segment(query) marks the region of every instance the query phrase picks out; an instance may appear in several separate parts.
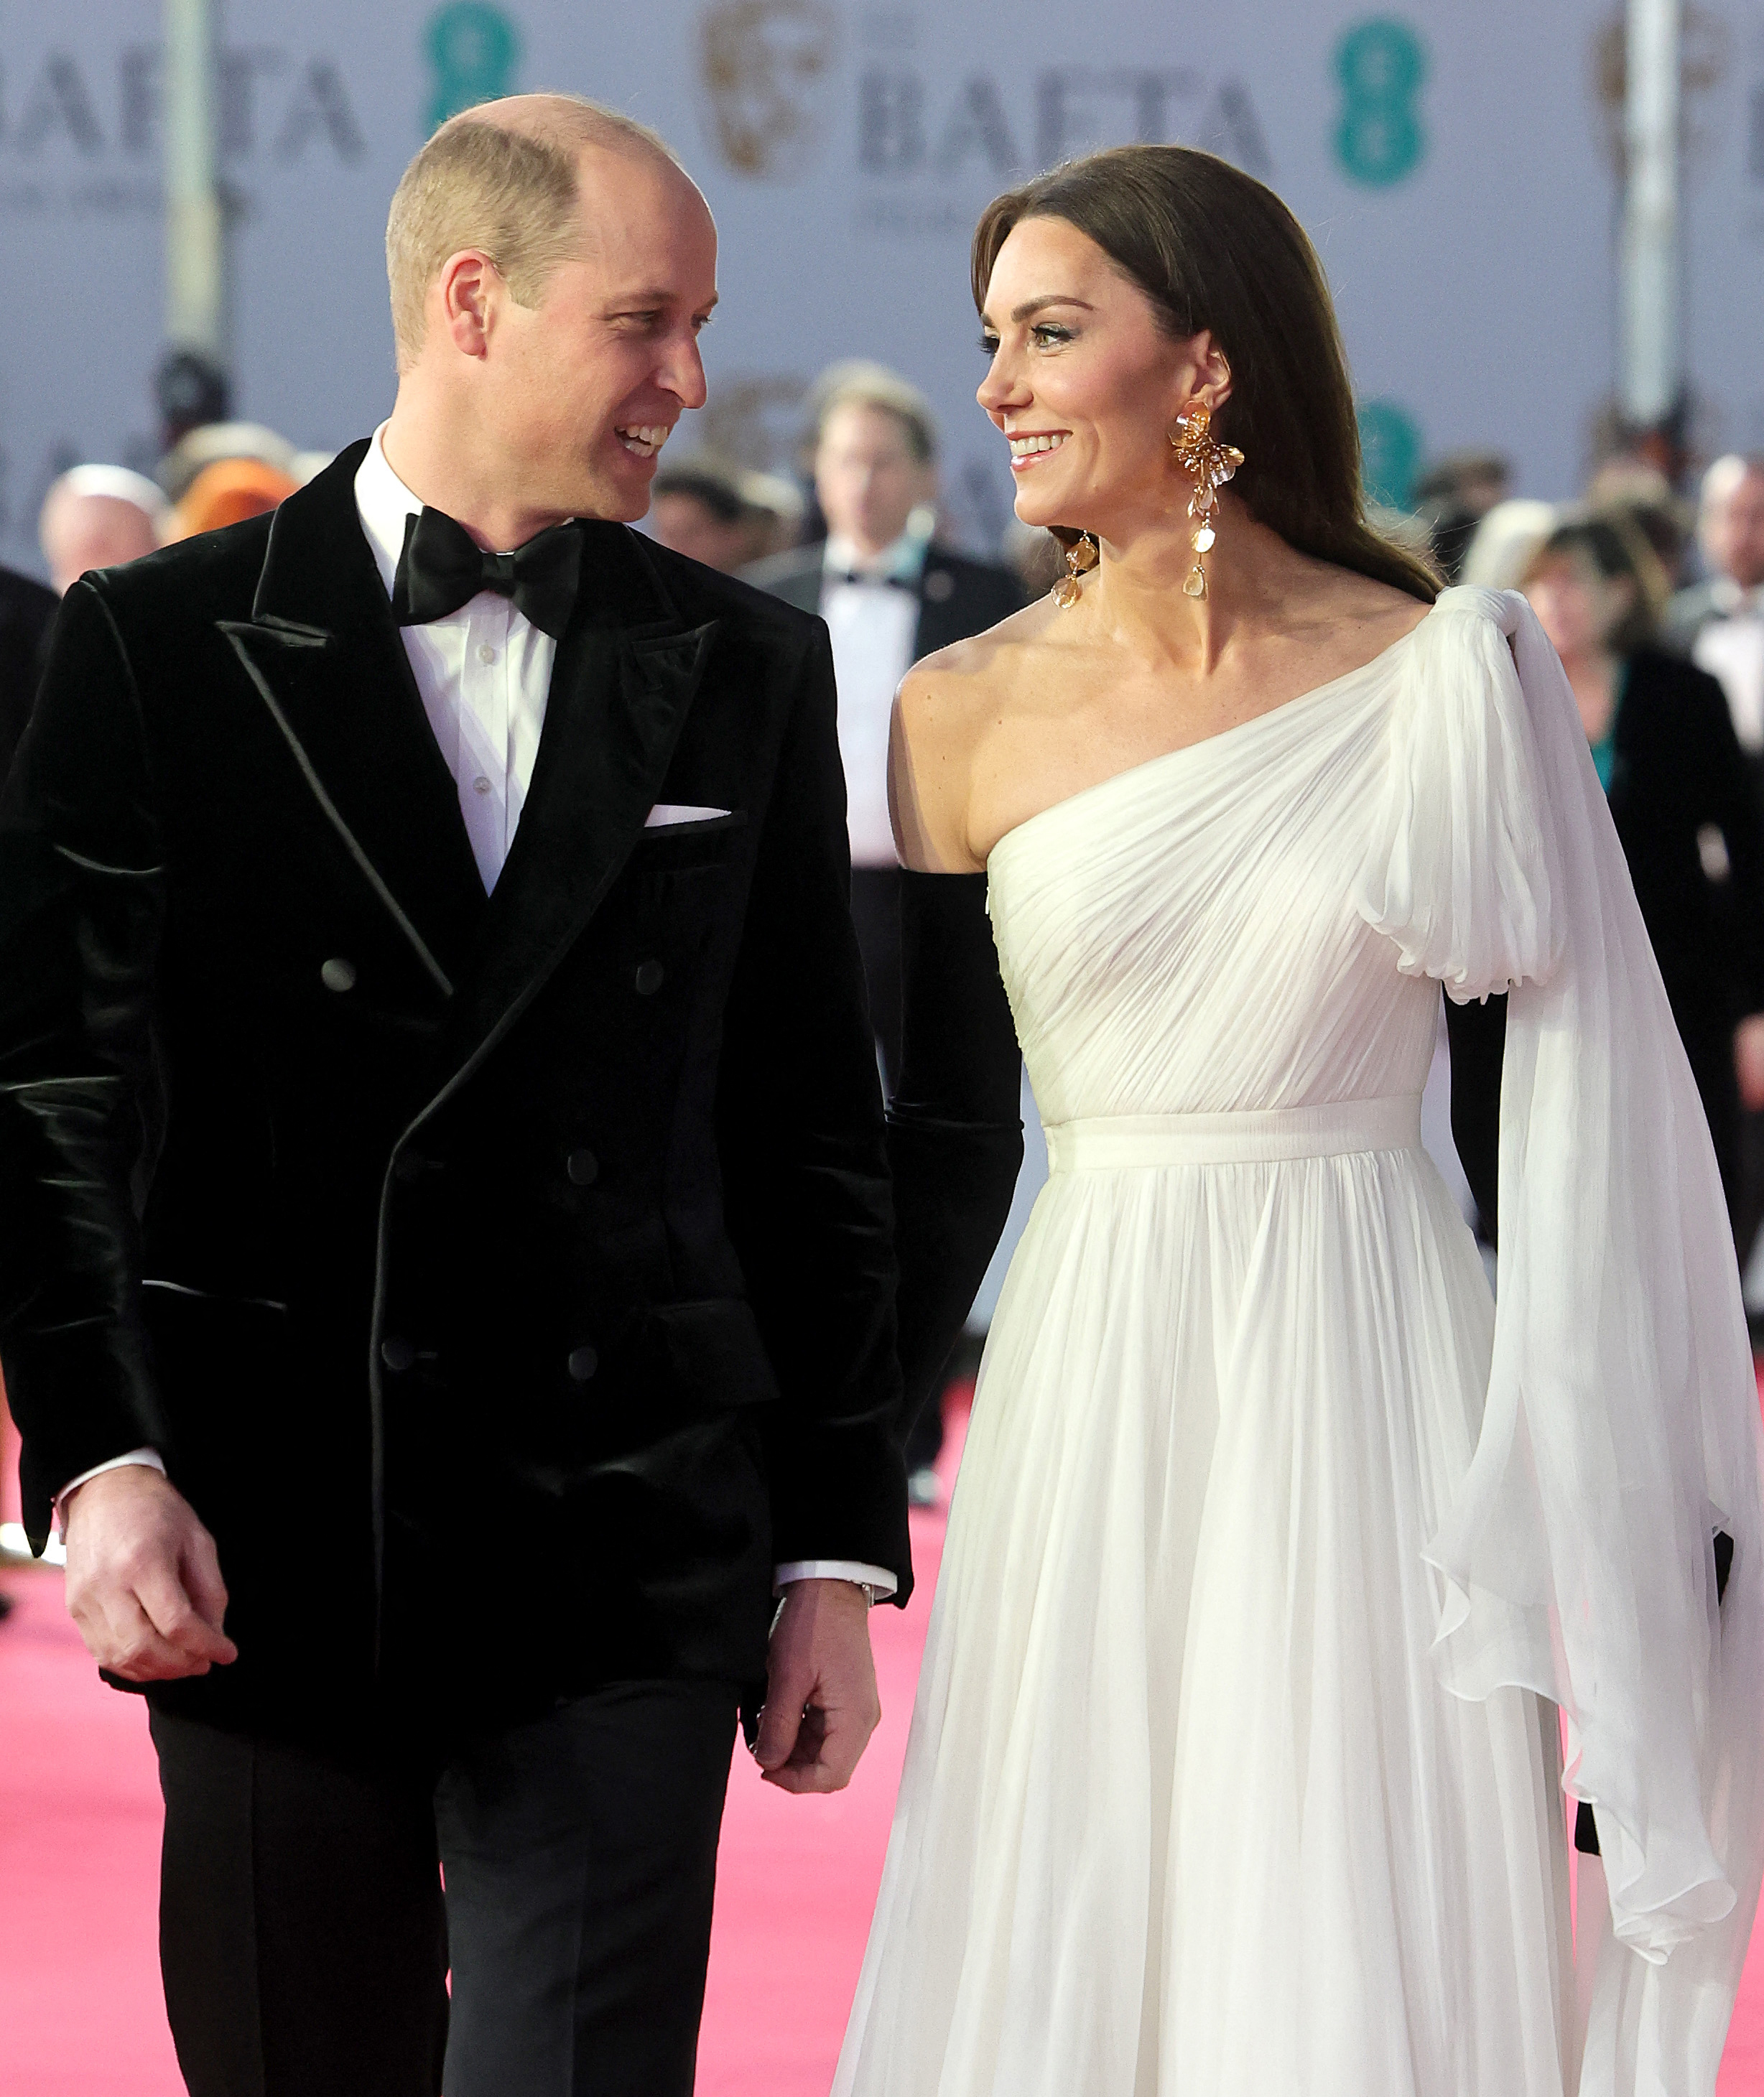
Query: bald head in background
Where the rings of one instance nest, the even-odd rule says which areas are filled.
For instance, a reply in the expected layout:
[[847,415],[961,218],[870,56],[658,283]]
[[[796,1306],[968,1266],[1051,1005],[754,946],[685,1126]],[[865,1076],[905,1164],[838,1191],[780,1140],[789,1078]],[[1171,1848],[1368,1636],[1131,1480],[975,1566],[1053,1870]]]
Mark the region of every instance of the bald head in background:
[[134,560],[157,549],[169,507],[163,494],[151,479],[123,467],[84,464],[69,470],[51,484],[39,516],[39,540],[55,594],[62,596],[81,573]]

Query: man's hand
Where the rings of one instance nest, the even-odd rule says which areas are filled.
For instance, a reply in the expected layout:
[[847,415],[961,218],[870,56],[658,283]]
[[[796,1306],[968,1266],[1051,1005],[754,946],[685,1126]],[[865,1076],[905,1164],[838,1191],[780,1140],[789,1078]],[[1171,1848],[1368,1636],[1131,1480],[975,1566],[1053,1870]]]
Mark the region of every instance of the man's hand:
[[868,1599],[861,1587],[839,1579],[808,1579],[789,1586],[769,1646],[768,1696],[754,1752],[764,1780],[792,1793],[829,1793],[845,1788],[881,1715],[868,1629]]
[[1734,1044],[1736,1066],[1741,1102],[1747,1110],[1755,1112],[1764,1106],[1764,1013],[1753,1013],[1742,1020],[1736,1029]]
[[213,1540],[185,1499],[158,1470],[134,1464],[99,1474],[82,1485],[63,1502],[67,1607],[98,1666],[131,1682],[142,1683],[202,1675],[237,1657],[237,1648],[221,1630],[228,1600]]

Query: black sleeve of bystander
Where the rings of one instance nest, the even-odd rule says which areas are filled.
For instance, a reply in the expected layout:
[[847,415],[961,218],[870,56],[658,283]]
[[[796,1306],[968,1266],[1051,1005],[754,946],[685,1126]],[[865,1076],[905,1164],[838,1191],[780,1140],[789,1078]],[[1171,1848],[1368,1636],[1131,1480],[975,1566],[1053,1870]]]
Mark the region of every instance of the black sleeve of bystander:
[[904,871],[901,887],[904,1032],[900,1084],[888,1110],[889,1158],[894,1181],[900,1282],[898,1319],[906,1429],[932,1394],[1005,1224],[1022,1156],[1019,1050],[987,913],[985,874],[948,875]]

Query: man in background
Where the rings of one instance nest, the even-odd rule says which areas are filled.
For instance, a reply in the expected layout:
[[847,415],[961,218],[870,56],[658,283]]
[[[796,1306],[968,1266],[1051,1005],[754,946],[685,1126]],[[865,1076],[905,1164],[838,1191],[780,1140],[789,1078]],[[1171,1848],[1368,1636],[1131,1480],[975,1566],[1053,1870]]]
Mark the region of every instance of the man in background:
[[1736,734],[1752,768],[1755,783],[1764,794],[1764,458],[1730,454],[1716,460],[1703,476],[1698,520],[1699,541],[1708,571],[1705,580],[1679,592],[1671,601],[1664,623],[1663,638],[1718,679],[1726,693]]
[[794,541],[804,507],[797,488],[781,478],[702,457],[663,468],[655,477],[648,531],[659,544],[724,573],[735,574]]
[[89,570],[118,565],[156,550],[169,511],[167,498],[152,480],[129,469],[100,463],[74,466],[50,484],[39,515],[38,538],[56,597],[63,596],[73,582]]
[[[1662,643],[1684,654],[1721,683],[1756,795],[1764,803],[1764,457],[1729,454],[1717,459],[1706,471],[1701,484],[1697,526],[1699,543],[1707,571],[1705,580],[1682,590],[1672,599],[1662,624]],[[1745,1267],[1764,1212],[1764,1114],[1748,1109],[1741,1119],[1741,1188],[1734,1223],[1740,1259]],[[1742,1029],[1736,1042],[1742,1100],[1750,1101],[1764,1091],[1764,1046],[1751,1030]]]
[[[838,693],[839,742],[847,787],[853,910],[886,1086],[891,1094],[900,1067],[901,993],[900,870],[888,809],[886,763],[894,693],[908,669],[922,657],[996,624],[1025,603],[1022,587],[1011,570],[953,554],[932,540],[937,490],[935,424],[925,397],[905,380],[880,366],[856,365],[823,383],[812,438],[812,477],[827,537],[746,570],[746,578],[801,609],[821,613],[830,630]],[[935,1505],[941,1496],[935,1469],[943,1434],[939,1407],[928,1404],[913,1429],[907,1451],[909,1494],[915,1504]]]
[[831,633],[838,697],[838,733],[847,786],[855,914],[885,1078],[891,1088],[900,1056],[899,867],[886,802],[888,731],[895,691],[908,669],[925,655],[990,628],[1024,604],[1020,583],[1009,569],[953,554],[932,541],[937,491],[935,426],[927,401],[910,383],[881,366],[854,366],[822,399],[812,436],[813,484],[828,536],[748,568],[746,578],[800,609],[821,613]]

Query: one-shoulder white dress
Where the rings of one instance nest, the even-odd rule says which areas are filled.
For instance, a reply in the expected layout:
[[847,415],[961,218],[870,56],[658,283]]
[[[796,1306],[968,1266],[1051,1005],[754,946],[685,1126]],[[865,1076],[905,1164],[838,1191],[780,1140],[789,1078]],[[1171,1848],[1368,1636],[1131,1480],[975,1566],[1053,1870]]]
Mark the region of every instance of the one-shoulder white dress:
[[[1459,589],[1370,665],[1228,732],[1142,764],[1024,822],[991,856],[989,905],[1004,977],[1048,1135],[1050,1169],[992,1324],[950,1524],[891,1847],[834,2097],[1702,2097],[1711,2090],[1758,1887],[1764,1705],[1758,1414],[1722,1200],[1707,1134],[1565,676],[1521,598]],[[1508,988],[1498,1315],[1473,1241],[1418,1140],[1441,982],[1460,1000]],[[1610,1891],[1595,1973],[1572,1970],[1560,1706],[1569,1793],[1595,1802]],[[1715,1531],[1737,1543],[1725,1604],[1716,1607]]]

